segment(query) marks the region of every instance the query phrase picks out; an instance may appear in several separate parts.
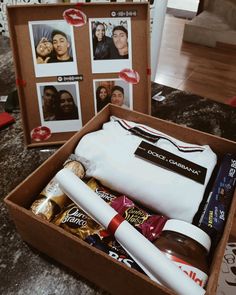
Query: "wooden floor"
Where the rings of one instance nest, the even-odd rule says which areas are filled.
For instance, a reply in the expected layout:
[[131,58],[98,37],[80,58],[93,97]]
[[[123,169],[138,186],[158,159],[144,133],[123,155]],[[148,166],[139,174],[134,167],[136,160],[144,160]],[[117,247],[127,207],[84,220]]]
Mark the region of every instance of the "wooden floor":
[[187,21],[170,15],[166,15],[161,48],[157,73],[155,81],[164,85],[183,90],[206,97],[210,98],[217,101],[226,103],[231,98],[236,95],[236,50],[232,48],[221,47],[215,48],[211,48],[182,41],[184,26]]

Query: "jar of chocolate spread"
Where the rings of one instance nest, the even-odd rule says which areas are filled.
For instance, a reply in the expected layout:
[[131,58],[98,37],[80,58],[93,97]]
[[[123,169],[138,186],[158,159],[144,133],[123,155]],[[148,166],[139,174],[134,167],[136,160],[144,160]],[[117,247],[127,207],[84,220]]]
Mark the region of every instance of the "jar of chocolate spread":
[[211,245],[211,241],[209,236],[203,231],[197,227],[189,223],[180,220],[170,219],[166,223],[162,231],[160,238],[153,243],[170,259],[179,266],[180,269],[184,272],[197,283],[202,287],[205,287],[208,277],[208,272],[209,270],[207,262],[207,255],[209,251]]

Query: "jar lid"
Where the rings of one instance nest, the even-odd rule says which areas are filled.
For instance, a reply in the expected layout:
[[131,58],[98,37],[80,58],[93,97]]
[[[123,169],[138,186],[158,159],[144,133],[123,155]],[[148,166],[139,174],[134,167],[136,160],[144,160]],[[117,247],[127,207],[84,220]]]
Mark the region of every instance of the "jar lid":
[[162,231],[172,231],[183,234],[184,235],[196,241],[200,244],[209,252],[211,244],[211,240],[209,236],[204,231],[197,227],[192,224],[188,223],[187,222],[175,219],[169,219],[165,224]]

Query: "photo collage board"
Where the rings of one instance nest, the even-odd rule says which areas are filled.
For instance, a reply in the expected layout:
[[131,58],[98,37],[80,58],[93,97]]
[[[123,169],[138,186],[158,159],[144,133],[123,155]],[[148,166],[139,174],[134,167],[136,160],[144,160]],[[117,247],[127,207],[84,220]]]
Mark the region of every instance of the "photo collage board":
[[20,101],[26,144],[30,146],[61,144],[67,140],[109,103],[128,109],[138,111],[146,114],[150,113],[150,48],[149,7],[148,3],[101,3],[77,5],[65,4],[58,4],[34,6],[8,6],[9,23],[16,71],[16,80]]

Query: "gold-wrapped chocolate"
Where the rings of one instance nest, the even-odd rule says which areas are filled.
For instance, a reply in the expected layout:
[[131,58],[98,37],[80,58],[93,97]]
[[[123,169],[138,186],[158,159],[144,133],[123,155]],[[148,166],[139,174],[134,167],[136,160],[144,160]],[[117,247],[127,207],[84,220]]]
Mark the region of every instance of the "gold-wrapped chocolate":
[[78,157],[76,155],[72,154],[70,156],[65,162],[63,166],[70,169],[71,171],[81,179],[83,179],[85,175],[85,170],[82,164],[78,161]]
[[57,207],[53,202],[49,201],[45,201],[45,200],[46,199],[42,198],[37,200],[31,205],[31,210],[34,214],[39,216],[43,219],[48,220],[50,221],[53,215],[54,217],[58,211],[59,212],[58,208]]
[[102,227],[94,221],[85,213],[78,207],[75,204],[71,204],[53,220],[53,223],[63,228],[67,231],[79,237],[84,240],[87,236],[97,233],[101,230],[102,230]]
[[[44,219],[50,221],[66,207],[71,201],[61,190],[58,183],[53,178],[43,190],[38,197],[33,203],[30,208],[30,209],[34,214],[39,216]],[[63,166],[69,169],[74,173],[81,179],[85,176],[85,170],[82,164],[77,159],[76,155],[72,154],[65,162]]]
[[106,202],[109,204],[115,199],[118,197],[116,196],[115,196],[111,190],[101,185],[96,179],[92,178],[86,184],[98,195]]
[[51,221],[53,217],[61,211],[70,201],[69,199],[61,190],[58,183],[56,182],[54,178],[53,178],[43,190],[40,194],[37,200],[33,202],[30,209],[34,214],[39,216],[46,220]]

